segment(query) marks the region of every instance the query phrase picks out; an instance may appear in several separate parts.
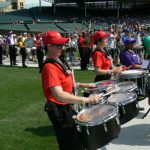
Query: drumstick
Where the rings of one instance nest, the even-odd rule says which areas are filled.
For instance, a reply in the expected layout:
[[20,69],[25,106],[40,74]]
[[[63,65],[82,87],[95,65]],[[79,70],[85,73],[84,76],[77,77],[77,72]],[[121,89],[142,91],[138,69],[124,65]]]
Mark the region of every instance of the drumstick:
[[77,93],[77,90],[75,80],[74,73],[74,69],[72,67],[72,73],[73,85],[73,93],[76,97]]
[[106,96],[111,94],[112,93],[117,91],[121,89],[120,88],[116,86],[116,89],[113,90],[107,93],[102,95],[100,94],[98,95],[102,96],[102,98]]
[[127,70],[133,67],[133,65],[129,66],[125,69]]

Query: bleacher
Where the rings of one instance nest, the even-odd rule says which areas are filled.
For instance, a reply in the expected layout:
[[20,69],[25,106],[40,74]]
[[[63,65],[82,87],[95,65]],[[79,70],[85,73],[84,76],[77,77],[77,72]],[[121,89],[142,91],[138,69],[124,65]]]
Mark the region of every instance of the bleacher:
[[39,23],[35,24],[29,24],[27,25],[30,30],[30,31],[37,32],[45,32],[49,30],[54,30],[59,32],[63,32],[61,33],[65,32],[62,30],[54,24],[46,23]]
[[25,28],[24,24],[20,24],[16,25],[17,24],[4,24],[6,25],[2,24],[4,25],[0,25],[0,29],[7,30],[11,30],[24,31],[28,31],[26,27]]
[[74,33],[75,30],[88,30],[88,27],[81,23],[57,23],[57,27],[58,26],[64,30],[68,33]]
[[33,19],[29,13],[30,12],[26,9],[22,9],[24,10],[21,10],[10,12],[4,14],[0,14],[0,24],[5,23],[10,23],[21,22],[21,23],[25,21],[31,21],[31,23]]
[[56,14],[54,15],[52,8],[48,7],[41,7],[41,11],[39,7],[37,7],[29,9],[29,11],[33,17],[33,18],[39,22],[44,23],[44,22],[46,23],[51,22],[55,22],[59,21],[62,22],[66,22],[68,21],[67,17],[66,17],[62,15],[58,15]]

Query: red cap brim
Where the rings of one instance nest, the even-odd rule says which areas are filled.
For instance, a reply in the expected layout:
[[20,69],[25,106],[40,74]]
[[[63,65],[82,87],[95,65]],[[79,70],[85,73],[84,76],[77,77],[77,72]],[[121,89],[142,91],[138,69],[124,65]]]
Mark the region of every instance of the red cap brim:
[[49,43],[54,44],[61,45],[65,43],[69,42],[69,38],[55,38],[51,39],[51,42]]

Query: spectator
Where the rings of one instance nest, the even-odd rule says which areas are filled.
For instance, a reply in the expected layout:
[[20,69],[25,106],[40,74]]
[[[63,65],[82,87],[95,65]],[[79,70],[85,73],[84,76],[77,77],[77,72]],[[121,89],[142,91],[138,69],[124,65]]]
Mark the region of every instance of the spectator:
[[150,59],[150,26],[148,26],[147,29],[147,35],[144,40],[145,56],[146,59]]
[[4,64],[2,63],[3,57],[3,44],[4,44],[2,35],[0,35],[0,65]]

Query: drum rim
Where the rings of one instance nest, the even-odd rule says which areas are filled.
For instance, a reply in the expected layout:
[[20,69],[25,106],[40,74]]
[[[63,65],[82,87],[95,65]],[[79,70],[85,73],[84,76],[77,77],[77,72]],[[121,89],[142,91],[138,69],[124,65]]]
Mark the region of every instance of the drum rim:
[[[118,91],[112,93],[116,93],[121,92],[119,93],[129,91],[129,92],[133,91],[139,87],[137,86],[136,82],[132,81],[123,81],[125,82],[120,82],[115,84],[114,87],[117,86],[116,87],[118,86],[118,88],[120,88]],[[122,90],[119,86],[122,84],[125,84],[123,83],[127,83],[127,85],[132,85],[132,87],[130,87],[130,88],[126,90],[127,89],[123,90]],[[111,86],[109,87],[113,87],[114,86]],[[109,88],[108,86],[107,90]],[[133,87],[133,85],[134,85],[134,86]]]
[[[137,96],[136,92],[132,92],[129,91],[125,92],[121,92],[113,93],[108,99],[108,103],[112,104],[116,104],[118,106],[124,106],[133,102],[137,100]],[[126,101],[120,102],[115,102],[117,103],[113,102],[109,102],[109,98],[110,99],[112,95],[119,94],[120,93],[121,94],[125,94],[130,93],[134,94],[133,97],[134,98],[131,98]]]
[[103,81],[94,82],[94,84],[98,85],[100,83],[111,81],[112,81],[112,84],[116,83],[115,82],[115,80],[101,80]]
[[144,73],[147,72],[143,69],[130,69],[128,70],[122,71],[121,74],[125,74],[123,73],[128,72],[136,71],[140,73]]
[[[97,125],[95,126],[103,124],[110,120],[119,116],[119,113],[118,106],[117,106],[113,104],[97,104],[100,105],[111,105],[115,107],[116,108],[114,112],[108,116],[103,119],[101,119],[101,120],[97,122],[91,121],[85,122],[81,121],[78,119],[80,115],[84,112],[85,112],[85,110],[86,108],[82,110],[77,114],[75,122],[79,125],[84,126],[93,126]],[[97,107],[97,105],[95,106],[91,106],[93,107]],[[92,108],[87,108],[87,110],[90,109]]]
[[85,88],[84,91],[86,93],[94,93],[98,92],[103,93],[103,91],[107,89],[109,87],[115,85],[115,82],[117,81],[113,80],[101,80],[103,81],[94,82],[95,85],[99,85],[99,83],[108,82],[108,81],[113,83],[109,85],[101,85],[101,88],[97,88],[95,91],[93,90],[94,91],[90,90],[90,88]]
[[[126,70],[121,73],[120,76],[122,78],[128,79],[139,78],[144,77],[146,73],[146,71],[142,69],[129,69],[131,70]],[[132,70],[133,71],[137,71],[137,73],[132,73]],[[131,73],[127,73],[127,72],[131,72]]]

